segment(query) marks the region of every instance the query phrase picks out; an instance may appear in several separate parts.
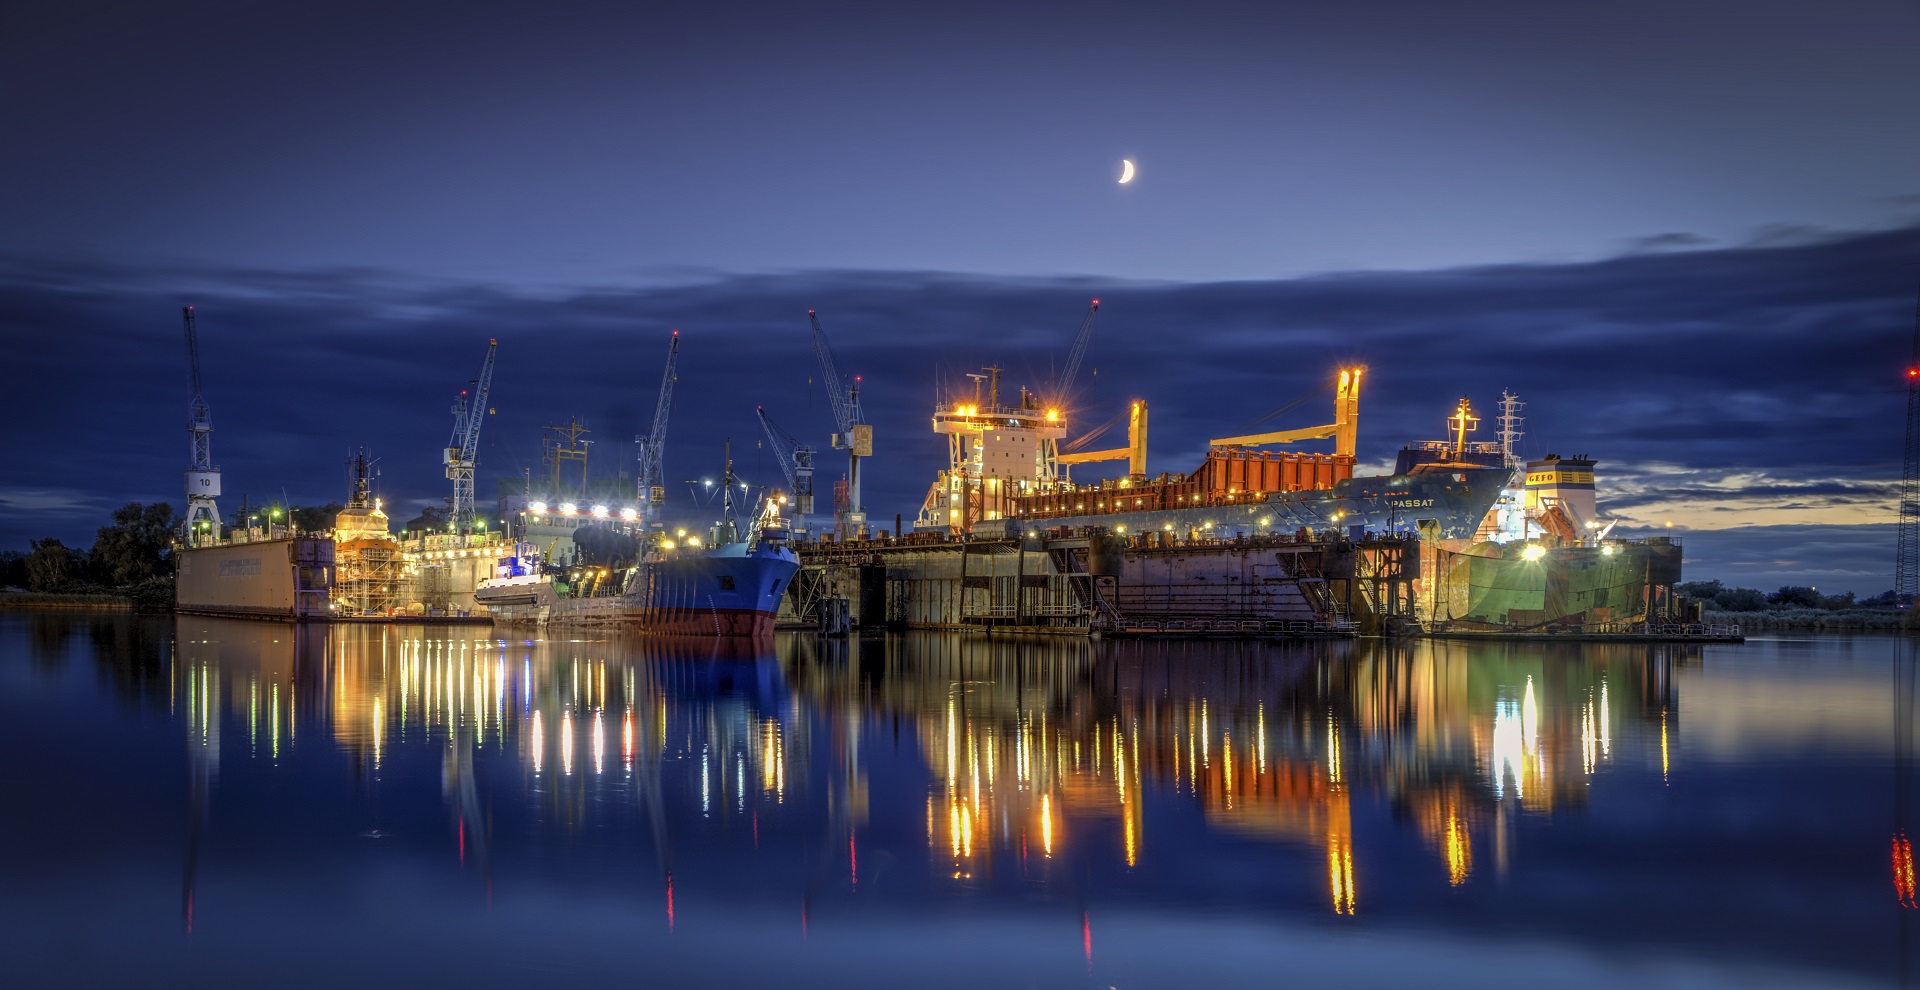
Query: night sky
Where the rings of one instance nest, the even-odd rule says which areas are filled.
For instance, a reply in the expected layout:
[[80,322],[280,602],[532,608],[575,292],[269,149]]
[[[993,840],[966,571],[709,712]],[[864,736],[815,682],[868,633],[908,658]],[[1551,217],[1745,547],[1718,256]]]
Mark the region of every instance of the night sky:
[[[927,421],[936,393],[986,362],[1006,367],[1011,385],[1044,383],[1094,296],[1103,301],[1078,418],[1090,427],[1139,396],[1152,405],[1152,472],[1191,470],[1206,442],[1324,384],[1339,361],[1366,362],[1361,461],[1384,466],[1403,442],[1434,437],[1463,392],[1487,415],[1504,387],[1528,400],[1524,455],[1589,453],[1600,461],[1601,504],[1629,533],[1673,530],[1687,540],[1688,577],[1874,593],[1890,588],[1906,362],[1920,278],[1920,5],[1892,2],[1379,3],[1088,5],[66,4],[0,6],[0,333],[10,358],[10,452],[0,465],[0,547],[48,534],[85,545],[110,508],[129,500],[180,502],[188,386],[178,307],[197,305],[225,499],[343,500],[348,449],[370,447],[395,517],[443,500],[449,398],[477,372],[489,336],[501,341],[493,404],[482,441],[479,493],[538,464],[541,427],[578,413],[594,431],[596,474],[632,469],[632,438],[650,414],[670,328],[685,340],[666,469],[673,480],[714,475],[730,435],[744,474],[772,482],[753,407],[824,448],[831,417],[808,354],[806,310],[819,309],[846,375],[861,374],[877,444],[865,500],[877,521],[913,515],[945,452]],[[1279,422],[1323,423],[1331,400],[1314,398]],[[1116,185],[1122,157],[1139,163],[1133,184]]]

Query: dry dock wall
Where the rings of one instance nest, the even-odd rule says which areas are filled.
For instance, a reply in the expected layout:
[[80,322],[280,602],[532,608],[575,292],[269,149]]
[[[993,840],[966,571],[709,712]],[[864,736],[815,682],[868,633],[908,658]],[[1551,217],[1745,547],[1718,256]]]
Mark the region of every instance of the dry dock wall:
[[280,619],[296,621],[327,619],[330,613],[329,600],[334,568],[334,544],[330,538],[298,537],[180,549],[177,553],[176,610],[182,613]]
[[782,603],[781,622],[809,623],[819,602],[831,598],[847,599],[854,625],[866,628],[889,626],[933,629],[1012,625],[1043,629],[1085,629],[1088,611],[1083,592],[1074,588],[1075,577],[1060,570],[1061,558],[1033,541],[971,541],[918,546],[836,545],[833,549],[803,554],[803,569]]
[[1283,537],[1201,540],[1088,534],[904,545],[879,541],[802,548],[802,568],[782,606],[781,621],[814,627],[823,602],[845,600],[855,627],[938,628],[1015,627],[1041,631],[1248,632],[1304,631],[1349,618],[1365,623],[1377,614],[1400,614],[1410,602],[1406,583],[1418,574],[1417,544],[1412,541],[1344,542],[1296,542]]

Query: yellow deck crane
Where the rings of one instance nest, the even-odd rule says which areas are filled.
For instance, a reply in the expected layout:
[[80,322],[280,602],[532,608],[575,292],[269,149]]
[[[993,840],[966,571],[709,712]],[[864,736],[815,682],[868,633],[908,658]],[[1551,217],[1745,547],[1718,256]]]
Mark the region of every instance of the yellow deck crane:
[[1313,439],[1335,438],[1335,455],[1353,456],[1356,448],[1357,425],[1360,389],[1364,367],[1340,368],[1335,390],[1335,423],[1319,426],[1215,439],[1209,441],[1212,447],[1248,447],[1269,444],[1284,444]]
[[1056,463],[1062,466],[1085,463],[1125,460],[1129,462],[1129,476],[1136,481],[1145,477],[1148,427],[1148,409],[1145,400],[1134,400],[1130,406],[1128,417],[1128,444],[1125,448],[1055,454]]

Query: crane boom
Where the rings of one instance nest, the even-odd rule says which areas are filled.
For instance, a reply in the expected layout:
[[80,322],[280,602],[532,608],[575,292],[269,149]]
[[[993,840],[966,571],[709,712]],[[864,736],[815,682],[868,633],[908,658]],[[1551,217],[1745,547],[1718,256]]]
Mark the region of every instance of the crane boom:
[[669,420],[675,383],[677,379],[677,357],[680,331],[674,329],[663,371],[654,413],[648,433],[638,438],[637,498],[643,515],[650,518],[654,507],[664,503],[665,487],[662,481],[664,443]]
[[449,514],[449,526],[456,532],[465,530],[474,520],[474,480],[480,431],[486,414],[497,350],[497,339],[489,339],[489,346],[480,374],[471,384],[470,393],[463,393],[453,406],[455,424],[453,433],[443,455],[447,477],[455,483]]
[[849,462],[847,481],[849,497],[847,523],[856,535],[864,531],[866,518],[861,492],[860,461],[872,454],[872,427],[865,423],[859,404],[859,376],[855,377],[853,387],[846,389],[842,388],[832,352],[815,310],[809,310],[813,352],[821,368],[823,380],[833,406],[837,427],[831,443],[834,448],[848,450]]
[[1096,317],[1099,309],[1099,299],[1093,300],[1078,332],[1066,363],[1053,389],[1052,403],[1056,405],[1065,405],[1068,401],[1079,369],[1089,348]]
[[190,365],[192,391],[195,404],[203,406],[202,393],[202,380],[197,339],[197,333],[194,306],[185,306],[182,310],[186,344]]
[[202,390],[202,378],[194,306],[184,306],[182,310],[185,339],[190,368],[192,395],[189,408],[190,463],[185,475],[186,512],[182,519],[181,533],[185,541],[191,543],[204,538],[219,539],[222,522],[215,499],[221,494],[220,469],[212,463],[210,451],[211,415]]
[[782,429],[765,413],[764,408],[756,409],[770,446],[774,451],[795,501],[794,516],[797,530],[814,511],[813,482],[813,456],[816,450]]
[[822,376],[834,413],[839,433],[849,434],[861,418],[856,390],[851,392],[842,389],[834,357],[827,337],[819,321],[815,310],[808,310],[812,334],[812,351],[822,371]]
[[1336,454],[1351,457],[1355,454],[1360,388],[1364,367],[1340,368],[1335,393],[1335,422],[1314,427],[1214,439],[1210,441],[1210,447],[1253,446],[1272,443],[1292,443],[1300,440],[1334,438],[1336,442]]

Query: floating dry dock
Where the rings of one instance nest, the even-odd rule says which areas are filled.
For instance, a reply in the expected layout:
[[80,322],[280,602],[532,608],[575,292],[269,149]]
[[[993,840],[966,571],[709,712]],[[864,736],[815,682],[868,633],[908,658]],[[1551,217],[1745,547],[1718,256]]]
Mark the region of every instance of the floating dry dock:
[[856,628],[973,629],[1080,635],[1235,637],[1348,636],[1394,628],[1412,617],[1410,585],[1420,571],[1417,539],[1314,540],[1283,536],[1187,539],[1160,532],[1124,537],[1096,527],[996,539],[947,539],[931,534],[801,546],[802,568],[780,614],[788,628],[833,628],[836,613]]
[[330,614],[329,599],[334,567],[334,542],[329,538],[286,536],[249,540],[242,536],[229,540],[176,549],[176,611],[190,614],[300,621],[326,620]]

